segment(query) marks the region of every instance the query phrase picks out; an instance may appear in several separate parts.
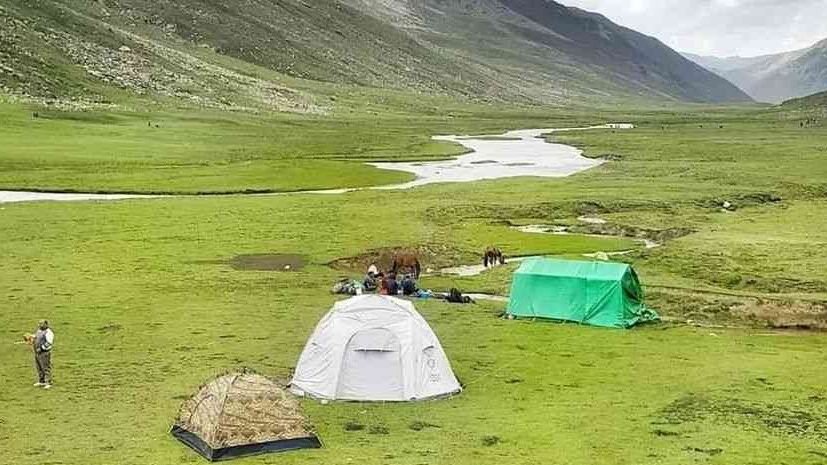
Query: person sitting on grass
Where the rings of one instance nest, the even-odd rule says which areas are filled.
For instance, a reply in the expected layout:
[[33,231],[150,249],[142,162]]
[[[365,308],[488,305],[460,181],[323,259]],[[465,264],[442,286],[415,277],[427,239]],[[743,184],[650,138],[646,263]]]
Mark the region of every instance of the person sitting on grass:
[[378,266],[374,263],[370,265],[367,271],[368,274],[372,274],[377,275],[380,273]]
[[403,295],[408,296],[418,296],[419,290],[416,282],[411,275],[405,275],[402,281],[401,286]]
[[384,295],[395,296],[399,294],[399,284],[396,279],[396,274],[390,273],[381,281],[380,294]]
[[362,285],[365,292],[372,292],[376,291],[378,286],[376,274],[372,271],[369,271],[363,281]]
[[52,380],[51,352],[54,344],[54,334],[49,325],[48,321],[41,320],[32,340],[33,348],[35,355],[35,363],[38,374],[38,382],[33,385],[36,387],[41,387],[45,389],[50,389]]
[[384,273],[381,272],[376,275],[377,291],[378,295],[387,295],[387,290],[385,287],[386,282]]

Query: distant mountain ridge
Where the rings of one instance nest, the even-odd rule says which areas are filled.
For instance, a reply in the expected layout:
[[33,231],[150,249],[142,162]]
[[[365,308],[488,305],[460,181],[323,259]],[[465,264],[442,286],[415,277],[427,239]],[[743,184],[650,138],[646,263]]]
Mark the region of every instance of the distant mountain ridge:
[[260,107],[296,111],[314,111],[312,97],[290,89],[280,76],[316,81],[451,95],[478,100],[548,104],[582,101],[645,99],[711,103],[751,101],[747,95],[730,83],[678,54],[657,40],[615,24],[600,15],[565,6],[550,0],[351,0],[329,1],[283,0],[250,0],[243,2],[217,2],[209,0],[0,0],[0,92],[50,98],[111,100],[124,91],[146,98],[169,98],[211,106]]
[[756,100],[771,103],[780,103],[787,100],[827,90],[827,39],[807,48],[789,52],[748,58],[738,57],[723,58],[703,56],[685,53],[686,57],[725,78],[743,90]]

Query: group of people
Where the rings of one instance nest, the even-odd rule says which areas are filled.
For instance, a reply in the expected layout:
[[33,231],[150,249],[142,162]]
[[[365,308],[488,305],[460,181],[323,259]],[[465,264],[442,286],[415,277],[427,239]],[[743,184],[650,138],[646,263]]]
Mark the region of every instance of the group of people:
[[[414,273],[407,273],[400,276],[392,271],[385,273],[380,270],[377,265],[371,264],[366,274],[362,281],[343,278],[332,287],[333,294],[354,295],[360,295],[364,293],[375,293],[380,295],[413,297],[418,298],[432,298],[441,299],[451,303],[469,304],[474,302],[469,296],[465,296],[458,289],[452,288],[448,293],[435,293],[429,290],[419,289]],[[490,264],[494,264],[493,258]]]
[[419,288],[415,279],[411,274],[406,274],[400,279],[395,273],[391,272],[386,274],[379,270],[374,263],[369,268],[365,277],[362,282],[362,289],[366,292],[375,292],[381,295],[388,295],[421,296],[422,292]]

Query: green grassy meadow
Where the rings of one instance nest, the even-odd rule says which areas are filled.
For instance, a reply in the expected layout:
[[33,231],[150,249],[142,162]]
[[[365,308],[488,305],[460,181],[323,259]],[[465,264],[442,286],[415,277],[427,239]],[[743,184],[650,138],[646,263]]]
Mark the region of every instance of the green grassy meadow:
[[[333,464],[767,464],[821,464],[827,460],[827,384],[823,333],[813,330],[827,323],[827,214],[827,128],[800,129],[787,112],[768,108],[519,109],[458,106],[441,114],[407,111],[335,113],[327,116],[259,115],[197,111],[52,113],[18,105],[0,104],[0,189],[229,194],[104,202],[0,204],[0,365],[4,367],[0,395],[0,464],[196,464],[202,460],[167,434],[179,406],[202,382],[228,369],[245,366],[286,381],[312,328],[337,298],[328,293],[333,282],[348,271],[328,266],[331,262],[382,248],[423,247],[439,251],[426,259],[426,268],[476,263],[483,248],[494,243],[511,255],[546,254],[577,258],[588,252],[630,250],[618,259],[632,262],[665,322],[626,331],[500,319],[503,303],[454,306],[437,301],[416,303],[441,340],[466,391],[453,399],[411,404],[303,403],[325,445],[324,449],[244,459],[238,463]],[[597,130],[552,135],[550,141],[573,144],[610,161],[597,168],[565,179],[526,178],[428,186],[408,191],[365,191],[339,195],[231,195],[249,191],[285,191],[384,184],[407,180],[407,175],[365,168],[363,160],[442,159],[462,152],[461,146],[430,142],[432,134],[597,124],[625,120],[640,126],[630,131]],[[15,342],[42,318],[51,319],[56,335],[54,390],[36,390],[31,352]],[[513,264],[474,277],[426,276],[424,287],[506,294]],[[296,272],[239,271],[218,262],[251,253],[299,253],[309,264]],[[570,225],[574,233],[567,236],[521,233],[509,224]],[[605,218],[606,225],[583,225],[578,216]],[[656,240],[663,246],[644,250],[640,238]],[[363,431],[345,431],[348,422],[365,425]]]

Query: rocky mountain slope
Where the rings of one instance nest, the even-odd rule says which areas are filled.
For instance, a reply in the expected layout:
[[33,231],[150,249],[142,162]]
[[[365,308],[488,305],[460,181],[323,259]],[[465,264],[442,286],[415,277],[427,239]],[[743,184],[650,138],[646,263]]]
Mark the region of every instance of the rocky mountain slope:
[[44,99],[84,99],[105,102],[124,100],[124,95],[156,100],[168,99],[215,107],[318,111],[312,93],[291,88],[296,79],[449,95],[477,100],[534,103],[560,103],[591,100],[658,99],[704,102],[749,101],[745,94],[725,80],[687,60],[658,41],[612,23],[604,17],[546,0],[345,0],[338,1],[248,0],[239,3],[201,0],[0,0],[0,92]]
[[789,108],[810,109],[819,110],[827,115],[827,91],[786,101],[781,105],[784,107]]
[[747,58],[738,57],[722,58],[684,54],[690,59],[736,84],[756,100],[771,103],[779,103],[789,99],[806,96],[818,92],[827,90],[827,39],[808,48],[785,53]]
[[350,0],[355,4],[406,29],[422,41],[434,44],[441,49],[484,63],[516,84],[535,91],[543,90],[570,96],[601,96],[619,93],[703,102],[748,101],[748,97],[734,86],[684,58],[657,40],[618,25],[601,15],[566,6],[550,0],[476,0],[456,1],[434,0],[381,0],[382,8],[371,8],[377,0]]

